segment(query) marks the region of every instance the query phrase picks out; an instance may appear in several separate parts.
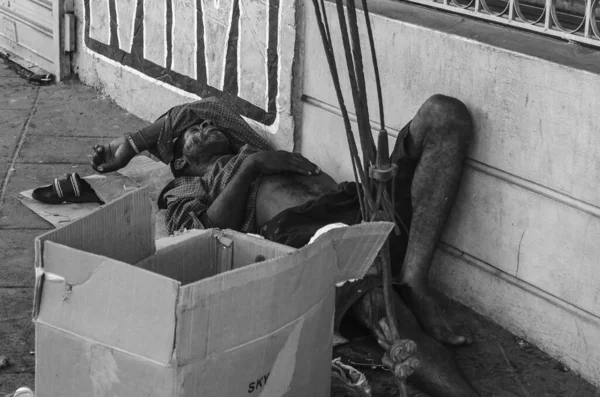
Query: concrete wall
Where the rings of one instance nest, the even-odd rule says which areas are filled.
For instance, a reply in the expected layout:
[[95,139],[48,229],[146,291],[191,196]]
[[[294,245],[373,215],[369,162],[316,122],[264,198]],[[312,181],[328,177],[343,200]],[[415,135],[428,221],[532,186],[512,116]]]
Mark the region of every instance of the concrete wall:
[[[406,4],[378,0],[371,2],[372,21],[382,80],[387,124],[391,126],[390,141],[430,95],[440,93],[456,97],[467,103],[475,122],[476,134],[458,197],[435,260],[432,281],[438,288],[542,348],[596,384],[600,383],[600,142],[598,110],[600,106],[600,53],[542,37]],[[312,3],[305,0],[306,35],[304,53],[303,117],[300,147],[302,152],[339,180],[353,179],[343,125],[316,23]],[[326,3],[342,81],[348,81],[334,5]],[[369,97],[373,126],[377,127],[375,84],[370,84]],[[365,61],[367,82],[374,82],[371,62]],[[346,82],[346,105],[352,110],[351,96]],[[368,48],[365,36],[362,48]]]
[[123,107],[142,118],[153,121],[172,106],[210,96],[218,96],[235,108],[256,128],[265,132],[276,146],[289,149],[293,147],[292,83],[296,36],[296,15],[293,0],[269,0],[263,1],[239,0],[78,0],[75,11],[78,22],[78,49],[74,61],[74,71],[84,83],[98,87]]

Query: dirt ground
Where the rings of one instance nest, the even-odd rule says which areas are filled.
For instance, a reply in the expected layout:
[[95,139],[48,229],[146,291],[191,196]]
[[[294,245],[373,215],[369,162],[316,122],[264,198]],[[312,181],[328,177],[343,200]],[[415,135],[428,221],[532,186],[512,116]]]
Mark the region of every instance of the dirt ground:
[[[56,177],[67,172],[77,172],[84,176],[93,172],[87,164],[92,145],[140,128],[146,123],[123,110],[91,88],[72,82],[49,86],[33,86],[17,75],[8,65],[0,63],[0,173],[3,177],[0,194],[0,356],[8,357],[10,365],[0,370],[0,397],[8,395],[21,386],[34,387],[35,364],[34,341],[34,328],[31,318],[34,278],[34,238],[53,227],[20,203],[16,198],[19,192],[50,183]],[[571,372],[536,348],[515,337],[503,329],[459,304],[443,298],[443,305],[452,319],[470,327],[477,339],[474,345],[456,350],[458,361],[465,374],[485,396],[558,397],[585,397],[600,396],[600,391]],[[352,343],[335,349],[334,355],[356,365],[367,374],[376,396],[392,396],[397,393],[389,372],[370,369],[370,363],[378,358],[377,350],[373,349],[374,341],[368,338],[360,338]],[[412,389],[412,396],[424,395]]]

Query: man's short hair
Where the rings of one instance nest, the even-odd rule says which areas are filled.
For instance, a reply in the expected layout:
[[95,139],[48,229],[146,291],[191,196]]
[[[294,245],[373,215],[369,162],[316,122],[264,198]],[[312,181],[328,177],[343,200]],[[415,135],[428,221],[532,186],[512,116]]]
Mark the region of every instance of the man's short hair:
[[173,148],[173,158],[169,165],[172,175],[176,178],[183,176],[185,172],[185,168],[177,170],[175,168],[175,160],[179,159],[183,157],[184,153],[185,144],[187,140],[187,136],[186,136],[188,132],[200,130],[201,128],[200,123],[192,126],[187,129],[174,141]]

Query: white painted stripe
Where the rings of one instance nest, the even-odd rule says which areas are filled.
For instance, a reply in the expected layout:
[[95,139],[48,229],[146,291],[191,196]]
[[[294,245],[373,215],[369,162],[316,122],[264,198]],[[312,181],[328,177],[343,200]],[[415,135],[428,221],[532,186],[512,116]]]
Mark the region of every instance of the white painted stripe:
[[172,56],[171,69],[174,71],[195,79],[197,78],[197,17],[197,0],[189,0],[187,1],[173,1],[173,8],[172,43]]
[[208,84],[217,89],[222,90],[224,86],[227,46],[232,27],[231,22],[233,11],[233,1],[226,1],[224,5],[216,1],[206,0],[200,0],[202,3],[204,31],[204,47],[206,63],[206,76]]
[[137,10],[137,0],[115,0],[116,2],[115,8],[118,27],[117,32],[120,49],[129,53],[131,53],[132,46],[135,28],[135,18]]
[[122,44],[121,29],[121,22],[119,18],[120,13],[119,10],[119,4],[123,0],[113,0],[115,3],[115,15],[117,26],[116,33],[117,31],[117,40],[119,41],[119,45],[122,50]]
[[90,14],[90,37],[93,39],[108,45],[111,39],[110,32],[110,19],[109,4],[108,0],[97,0],[89,2]]
[[[151,77],[127,65],[123,65],[111,59],[92,50],[84,45],[84,51],[93,58],[101,60],[112,67],[124,70],[136,76],[149,83],[166,89],[186,99],[190,102],[202,99],[202,97],[196,95]],[[242,118],[251,125],[255,129],[259,131],[269,131],[269,133],[274,134],[277,132],[277,126],[279,125],[280,117],[279,111],[272,126],[266,129],[263,125],[247,117],[242,115]],[[81,29],[81,42],[85,44],[85,29]],[[279,68],[281,72],[281,56]],[[150,0],[144,0],[144,3]],[[144,42],[146,39],[144,36]]]
[[[175,7],[176,0],[166,0],[171,2],[171,18],[172,22],[171,27],[171,63],[168,67],[173,70],[173,65],[174,63],[173,58],[174,54],[173,53],[175,45],[175,39],[176,35],[175,31],[176,27],[176,22],[177,24],[175,13]],[[165,11],[165,31],[168,29],[166,15]],[[166,44],[165,54],[168,55],[168,43],[165,42]],[[165,64],[169,60],[165,59]]]
[[[143,42],[142,55],[145,60],[146,58],[146,47],[147,35],[145,27],[145,23],[146,19],[145,20],[145,15],[147,8],[147,1],[149,0],[143,0],[142,7],[143,7],[143,11],[144,19],[143,17],[141,24],[142,22]],[[86,50],[89,54],[89,52],[86,46]],[[81,42],[85,43],[85,40]]]
[[240,8],[239,30],[237,51],[238,55],[238,96],[260,108],[266,109],[268,105],[268,69],[267,60],[268,38],[269,0],[240,0],[239,4]]
[[[228,46],[228,42],[231,35],[231,30],[233,26],[231,23],[233,16],[233,7],[230,6],[227,24],[228,27],[226,36],[224,41],[222,45],[222,63],[220,66],[220,84],[218,88],[222,90],[224,88],[225,78],[225,73],[227,60],[226,58]],[[206,41],[206,35],[204,39],[205,41],[205,48],[207,47],[206,43],[210,43],[210,41]]]
[[[163,64],[166,68],[167,63],[168,45],[166,38],[167,30],[167,20],[166,5],[163,14],[164,34],[164,60]],[[168,1],[170,0],[165,0]]]
[[[166,39],[166,4],[164,0],[144,0],[144,16],[143,20],[144,28],[144,44],[143,53],[144,58],[162,67],[166,67],[167,46]],[[162,27],[159,21],[163,22]]]
[[[132,14],[132,21],[130,29],[131,44],[130,45],[128,52],[131,52],[132,47],[134,38],[135,36],[135,22],[138,9],[138,3],[139,2],[135,1],[135,7]],[[143,24],[143,21],[139,22]]]

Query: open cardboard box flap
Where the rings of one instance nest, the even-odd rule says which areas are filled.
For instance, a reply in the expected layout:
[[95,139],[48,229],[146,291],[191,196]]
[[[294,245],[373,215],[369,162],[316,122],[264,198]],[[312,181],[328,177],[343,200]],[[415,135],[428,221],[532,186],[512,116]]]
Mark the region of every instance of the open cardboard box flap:
[[[155,246],[150,201],[144,189],[140,189],[64,227],[36,238],[36,280],[34,316],[36,323],[36,388],[58,391],[53,385],[57,379],[77,379],[73,395],[82,395],[97,388],[98,373],[83,370],[55,352],[57,344],[82,357],[84,367],[107,371],[107,366],[120,369],[102,387],[113,395],[129,393],[139,394],[133,383],[154,382],[156,391],[171,388],[171,395],[233,396],[261,390],[262,395],[283,395],[285,390],[324,390],[328,383],[334,301],[334,285],[338,282],[364,276],[393,227],[389,222],[370,223],[330,230],[312,243],[298,250],[249,235],[227,230],[194,230],[158,241]],[[123,380],[127,372],[146,379]]]

